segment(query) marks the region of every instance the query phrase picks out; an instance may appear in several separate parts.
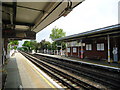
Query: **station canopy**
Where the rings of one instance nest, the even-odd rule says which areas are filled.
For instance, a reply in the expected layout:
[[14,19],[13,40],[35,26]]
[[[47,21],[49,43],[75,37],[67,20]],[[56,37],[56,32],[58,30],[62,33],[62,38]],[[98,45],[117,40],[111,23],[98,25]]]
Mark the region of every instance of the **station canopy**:
[[107,37],[109,35],[111,37],[119,37],[120,35],[120,24],[117,24],[113,25],[101,28],[93,30],[92,30],[85,32],[72,35],[60,38],[53,40],[56,41],[61,41],[68,42],[75,41],[80,42],[82,40],[89,40],[91,38],[103,37]]
[[40,31],[53,22],[63,16],[65,16],[72,11],[72,9],[76,7],[78,5],[84,1],[85,0],[79,0],[76,2],[71,2],[74,0],[67,0],[65,3],[64,0],[61,0],[61,2],[2,2],[2,32],[3,38],[21,39],[35,39],[36,35],[36,33]]

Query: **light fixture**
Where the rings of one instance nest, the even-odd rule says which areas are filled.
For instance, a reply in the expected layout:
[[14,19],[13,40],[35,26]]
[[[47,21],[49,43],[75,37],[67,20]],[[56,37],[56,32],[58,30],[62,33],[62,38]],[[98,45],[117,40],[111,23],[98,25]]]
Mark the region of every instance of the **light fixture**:
[[61,12],[59,16],[64,16],[64,17],[68,15],[72,10],[73,9],[72,6],[72,2],[69,0],[68,3],[67,7]]

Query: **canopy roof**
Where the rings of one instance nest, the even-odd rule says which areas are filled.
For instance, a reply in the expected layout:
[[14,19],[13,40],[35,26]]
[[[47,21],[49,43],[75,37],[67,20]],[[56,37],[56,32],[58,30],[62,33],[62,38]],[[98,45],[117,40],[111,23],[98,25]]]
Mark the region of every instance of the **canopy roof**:
[[120,36],[120,24],[116,24],[116,25],[109,26],[97,29],[85,32],[72,35],[60,38],[53,40],[56,41],[63,41],[67,42],[72,41],[79,41],[83,39],[94,38],[99,37],[103,36],[101,37],[108,35]]
[[[66,16],[72,9],[84,1],[85,0],[79,0],[79,2],[72,2],[72,3],[70,7],[71,8],[67,8],[69,2],[64,2],[61,0],[61,2],[2,2],[2,19],[3,33],[3,37],[14,38],[31,38],[31,40],[33,35],[35,38],[35,34],[40,31],[47,26],[62,16]],[[24,36],[26,35],[22,32],[29,33],[28,36]],[[8,32],[10,33],[8,36]],[[31,33],[31,37],[29,36]]]

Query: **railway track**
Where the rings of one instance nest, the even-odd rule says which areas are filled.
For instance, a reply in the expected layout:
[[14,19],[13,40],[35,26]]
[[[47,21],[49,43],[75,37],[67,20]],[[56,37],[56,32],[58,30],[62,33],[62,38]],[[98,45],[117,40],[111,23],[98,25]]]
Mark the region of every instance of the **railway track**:
[[[106,72],[106,69],[104,72],[100,72],[100,71],[99,69],[96,73],[96,70],[89,69],[84,67],[79,67],[82,66],[78,64],[78,66],[73,64],[74,63],[70,63],[64,62],[64,59],[61,63],[61,60],[57,60],[49,58],[44,56],[44,57],[40,55],[31,55],[33,56],[37,58],[38,58],[46,63],[49,63],[49,65],[53,65],[59,67],[75,74],[79,76],[83,76],[87,78],[96,81],[94,82],[98,82],[106,86],[110,87],[110,88],[115,90],[119,88],[120,88],[119,84],[120,82],[120,77],[117,75],[120,75],[118,71],[117,73],[116,71],[115,77],[114,74],[115,72],[111,73],[107,73],[112,71],[107,70],[109,71]],[[111,75],[112,73],[113,75]],[[75,68],[72,68],[73,67]]]
[[[112,89],[116,89],[120,88],[119,82],[120,84],[120,79],[119,74],[120,76],[119,72],[116,72],[117,73],[115,74],[115,72],[107,71],[106,70],[103,72],[99,70],[99,71],[94,70],[90,69],[84,67],[80,67],[80,65],[76,65],[66,62],[60,61],[62,60],[57,60],[46,57],[40,57],[42,56],[38,57],[40,55],[33,55],[36,56],[38,58],[39,58],[44,61],[50,64],[54,65],[63,69],[65,69],[75,74],[81,75],[95,81],[96,82],[98,82],[102,84],[111,88]],[[110,75],[113,74],[114,74],[116,75]],[[107,73],[109,72],[110,72],[111,73]],[[73,67],[75,68],[72,68]]]
[[50,64],[45,62],[46,61],[41,61],[41,60],[26,53],[22,52],[21,53],[28,59],[38,67],[48,74],[50,76],[64,85],[64,88],[73,89],[80,89],[87,90],[85,89],[94,90],[99,90],[99,88],[95,88],[97,87],[91,85],[76,78],[61,71],[53,67],[55,66],[51,65]]

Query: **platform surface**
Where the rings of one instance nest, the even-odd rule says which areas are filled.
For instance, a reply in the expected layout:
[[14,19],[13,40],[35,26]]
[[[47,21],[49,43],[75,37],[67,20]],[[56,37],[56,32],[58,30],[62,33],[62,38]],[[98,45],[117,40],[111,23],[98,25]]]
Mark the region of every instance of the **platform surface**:
[[70,60],[80,61],[84,63],[88,63],[93,64],[104,66],[116,68],[119,68],[120,70],[120,63],[108,63],[107,61],[101,60],[96,60],[82,59],[72,57],[68,57],[57,55],[53,55],[40,53],[36,53],[39,54],[52,57],[63,59]]
[[18,88],[21,84],[22,88],[48,88],[46,89],[52,88],[56,88],[55,86],[46,79],[45,78],[42,74],[38,73],[30,64],[30,63],[27,62],[25,57],[21,54],[19,53],[15,53],[15,55],[11,57],[6,66],[6,68],[8,75],[5,87],[6,89],[9,88]]

